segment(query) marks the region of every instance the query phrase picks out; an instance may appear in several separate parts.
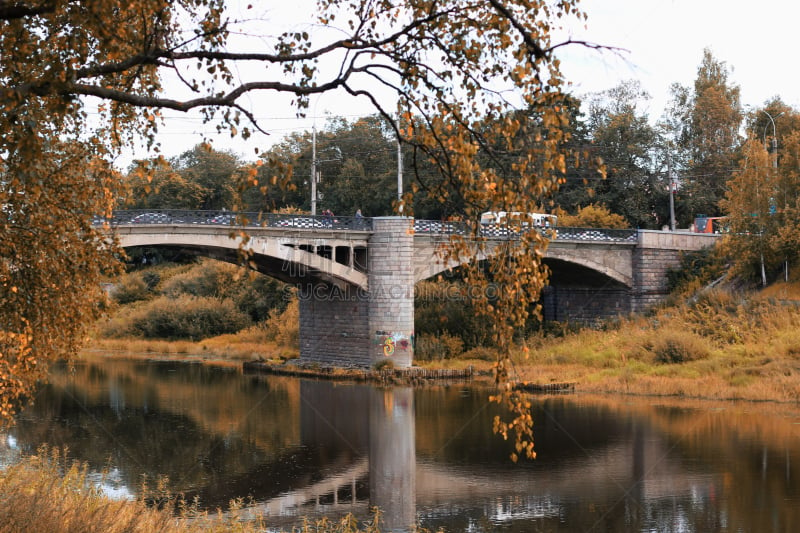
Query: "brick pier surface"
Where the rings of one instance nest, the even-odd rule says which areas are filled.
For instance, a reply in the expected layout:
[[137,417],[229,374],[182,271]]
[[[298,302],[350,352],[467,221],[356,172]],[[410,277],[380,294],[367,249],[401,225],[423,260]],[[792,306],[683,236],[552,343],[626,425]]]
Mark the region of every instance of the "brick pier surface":
[[368,286],[367,290],[348,287],[341,288],[330,285],[308,285],[300,288],[300,359],[305,362],[318,362],[330,365],[369,367],[382,360],[391,360],[395,368],[407,368],[412,364],[414,339],[414,239],[412,219],[400,217],[373,218],[373,232],[369,240],[368,253]]
[[663,301],[669,293],[667,272],[680,266],[681,259],[684,252],[698,250],[713,244],[713,239],[698,239],[698,235],[650,231],[640,231],[637,247],[633,251],[632,262],[634,278],[634,282],[631,298],[631,307],[633,312],[641,312]]

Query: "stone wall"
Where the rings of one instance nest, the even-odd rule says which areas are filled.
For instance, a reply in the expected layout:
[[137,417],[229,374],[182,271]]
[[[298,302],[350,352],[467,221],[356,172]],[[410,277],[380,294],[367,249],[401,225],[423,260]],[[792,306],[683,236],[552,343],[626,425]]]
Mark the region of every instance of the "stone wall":
[[592,324],[619,316],[623,316],[631,313],[631,295],[630,290],[624,287],[617,286],[608,288],[563,286],[547,286],[543,291],[541,300],[544,320],[568,323]]
[[665,300],[669,293],[667,274],[668,270],[676,268],[680,265],[682,251],[678,250],[672,250],[636,248],[633,255],[634,275],[634,289],[632,295],[632,311],[637,312],[642,312]]
[[683,253],[689,251],[695,251],[712,246],[716,243],[718,236],[689,233],[649,231],[641,230],[639,234],[639,241],[633,253],[632,262],[634,277],[634,282],[632,294],[632,312],[642,312],[665,300],[669,293],[668,286],[667,272],[680,266]]
[[325,365],[366,367],[371,364],[369,349],[371,339],[369,335],[368,302],[367,295],[362,291],[352,289],[340,291],[337,287],[321,284],[302,286],[298,292],[300,309],[299,316],[300,358],[302,362],[318,362]]

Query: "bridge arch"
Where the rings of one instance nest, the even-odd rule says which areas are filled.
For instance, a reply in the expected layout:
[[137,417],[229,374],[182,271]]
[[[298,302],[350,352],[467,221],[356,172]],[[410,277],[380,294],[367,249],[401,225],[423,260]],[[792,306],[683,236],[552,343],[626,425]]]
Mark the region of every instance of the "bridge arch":
[[342,288],[348,286],[364,290],[368,289],[368,279],[366,271],[366,239],[349,239],[338,235],[334,238],[305,235],[298,231],[296,235],[288,235],[283,231],[278,238],[270,232],[248,229],[249,239],[245,242],[241,236],[231,237],[231,227],[201,227],[170,225],[166,226],[149,225],[145,226],[121,226],[114,229],[122,248],[146,247],[179,249],[194,255],[205,256],[232,263],[240,262],[242,249],[250,253],[250,261],[259,272],[291,284],[322,282]]
[[[574,264],[598,273],[628,288],[632,288],[634,284],[631,256],[636,243],[624,243],[592,245],[585,242],[580,243],[551,241],[548,245],[544,258],[544,264],[554,264],[553,260],[558,260],[558,264]],[[447,246],[447,242],[440,239],[428,239],[417,237],[415,245],[416,250],[415,261],[415,283],[435,276],[449,270],[458,268],[462,263],[454,260],[444,261],[438,252],[442,246]],[[477,245],[469,261],[484,261],[490,258],[497,242],[488,241],[485,250],[478,250]]]

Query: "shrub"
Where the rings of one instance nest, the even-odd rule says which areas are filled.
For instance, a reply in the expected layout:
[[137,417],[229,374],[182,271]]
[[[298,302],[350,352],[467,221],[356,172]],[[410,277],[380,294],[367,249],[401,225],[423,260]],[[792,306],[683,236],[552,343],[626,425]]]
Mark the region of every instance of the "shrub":
[[498,355],[498,350],[494,348],[479,346],[463,352],[459,357],[461,359],[475,359],[487,361],[493,361],[497,359]]
[[394,362],[390,359],[381,359],[376,361],[373,365],[373,369],[377,371],[390,370],[394,369]]
[[667,284],[670,291],[674,291],[682,289],[689,289],[695,286],[706,284],[712,280],[722,275],[724,266],[717,256],[717,254],[713,248],[707,248],[702,250],[681,252],[679,268],[667,270]]
[[689,362],[707,358],[710,354],[710,350],[703,339],[693,334],[684,332],[675,333],[673,332],[665,332],[655,340],[651,349],[657,362],[668,364]]
[[265,324],[265,332],[268,340],[274,340],[278,345],[288,347],[299,347],[299,301],[294,297],[282,311],[274,310],[270,315]]
[[419,334],[416,338],[415,347],[415,359],[422,360],[440,360],[458,357],[462,354],[464,343],[460,338],[444,333],[438,335]]
[[161,281],[161,277],[159,273],[153,270],[147,270],[142,272],[141,276],[143,281],[146,285],[149,291],[154,291],[160,282]]
[[131,274],[121,278],[120,282],[114,286],[111,295],[114,301],[121,305],[129,304],[134,302],[148,299],[152,294],[147,284],[139,274]]
[[242,312],[247,313],[254,322],[265,320],[273,309],[283,310],[286,302],[283,296],[283,284],[271,278],[248,271],[237,266],[217,261],[205,260],[185,271],[177,274],[164,282],[162,292],[174,298],[182,294],[187,294],[199,297],[230,298]]
[[565,212],[557,212],[559,226],[567,227],[590,228],[602,228],[625,229],[631,227],[622,215],[612,213],[605,205],[599,204],[591,204],[579,209],[577,213],[573,215],[568,214]]
[[458,281],[422,281],[415,286],[415,331],[417,335],[435,336],[444,334],[461,338],[464,347],[469,349],[486,344],[491,340],[491,333],[489,321],[477,314],[473,303],[469,298],[465,284]]
[[136,309],[129,318],[131,332],[142,337],[173,340],[186,339],[195,341],[227,333],[234,333],[251,325],[250,317],[238,310],[230,299],[198,298],[184,295],[174,299],[159,297]]
[[203,261],[189,270],[182,272],[171,277],[162,284],[162,293],[173,298],[183,294],[201,297],[226,297],[233,283],[235,266],[213,261]]

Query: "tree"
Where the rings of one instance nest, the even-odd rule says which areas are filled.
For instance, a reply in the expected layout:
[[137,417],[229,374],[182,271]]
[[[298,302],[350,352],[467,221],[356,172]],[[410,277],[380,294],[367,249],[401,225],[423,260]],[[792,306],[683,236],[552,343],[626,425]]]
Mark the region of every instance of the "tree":
[[[779,270],[788,278],[789,264],[797,260],[800,243],[800,125],[797,112],[776,99],[767,103],[766,109],[756,109],[749,115],[750,135],[742,150],[742,159],[721,205],[729,219],[730,234],[726,240],[725,250],[740,275],[757,279],[763,284]],[[773,122],[778,138],[773,145],[771,137]],[[779,146],[778,154],[772,151],[773,146]],[[774,122],[779,115],[782,121]]]
[[[715,59],[710,50],[706,49],[695,80],[693,91],[686,88],[674,87],[673,91],[676,101],[674,107],[673,124],[678,132],[678,145],[685,155],[675,159],[686,161],[686,167],[681,169],[681,193],[684,197],[690,217],[700,213],[712,216],[721,214],[719,202],[723,197],[727,182],[735,166],[740,141],[738,132],[742,119],[739,87],[728,80],[728,69],[725,62]],[[675,122],[681,123],[679,130]]]
[[568,159],[564,181],[552,197],[555,208],[564,213],[575,213],[583,206],[589,205],[596,200],[595,196],[598,188],[602,186],[603,174],[597,170],[603,168],[598,146],[593,144],[590,131],[584,114],[581,109],[582,101],[574,96],[565,95],[564,108],[568,117],[569,149],[576,155],[576,159]]
[[236,175],[242,165],[238,157],[231,152],[214,150],[210,145],[200,144],[191,149],[186,151],[172,161],[173,166],[186,181],[194,184],[201,188],[203,196],[198,209],[210,210],[231,209],[237,202],[237,179]]
[[203,188],[197,184],[188,181],[179,173],[175,171],[170,162],[158,158],[150,160],[137,161],[126,177],[125,183],[126,189],[123,200],[120,207],[130,209],[200,209],[205,195]]
[[622,215],[632,227],[659,228],[667,221],[668,193],[667,177],[662,167],[663,162],[655,148],[662,144],[658,130],[650,125],[647,115],[640,112],[637,107],[650,97],[636,80],[619,84],[610,90],[595,94],[591,99],[587,127],[592,138],[595,154],[602,158],[605,165],[606,179],[595,184],[592,201],[606,205],[612,212]]
[[[361,209],[365,216],[383,216],[392,214],[397,187],[396,182],[397,170],[396,143],[388,123],[380,116],[372,115],[349,122],[345,119],[331,119],[323,130],[316,134],[316,169],[320,179],[317,186],[319,206],[330,209],[336,214],[353,215],[357,209]],[[261,209],[274,210],[293,202],[309,210],[311,193],[309,181],[311,172],[312,140],[309,135],[294,135],[262,155],[262,164],[257,173],[259,183],[267,183],[268,173],[275,173],[275,165],[282,165],[283,171],[281,178],[284,183],[291,184],[294,194],[286,194],[285,188],[275,188],[263,187],[260,199],[250,191],[246,192],[247,197],[256,200],[251,204]]]
[[[0,2],[0,103],[2,107],[0,148],[6,176],[18,186],[14,193],[27,196],[42,190],[58,190],[66,181],[53,177],[58,164],[56,142],[75,142],[87,156],[109,157],[142,134],[152,140],[162,110],[203,109],[207,119],[219,118],[232,135],[247,135],[262,128],[246,105],[248,93],[269,92],[290,96],[302,114],[312,96],[336,90],[361,98],[389,123],[390,127],[466,201],[466,215],[477,231],[477,207],[529,212],[563,180],[565,165],[566,119],[560,106],[562,78],[554,53],[563,43],[551,43],[551,32],[567,17],[585,18],[573,0],[551,3],[540,0],[412,0],[401,3],[390,0],[320,0],[314,16],[317,32],[290,30],[278,33],[263,31],[246,41],[264,25],[234,21],[224,13],[225,0],[140,0],[93,2]],[[68,308],[49,304],[32,311],[29,264],[16,263],[8,267],[2,285],[3,358],[16,370],[4,376],[4,383],[29,380],[20,363],[25,356],[43,364],[71,350],[77,343],[60,343],[61,335],[43,333],[49,314],[55,324],[66,312],[85,320],[96,306],[95,297],[77,289],[97,286],[100,264],[110,264],[112,253],[106,246],[90,255],[93,234],[87,230],[91,214],[111,209],[115,183],[107,181],[100,190],[80,186],[89,176],[74,172],[74,226],[55,223],[46,227],[60,238],[69,234],[92,268],[68,265],[79,276],[71,290],[82,295]],[[504,288],[503,296],[487,314],[496,320],[496,336],[502,352],[507,354],[514,330],[528,315],[516,302],[534,300],[544,280],[540,264],[542,241],[532,232],[500,256],[492,275]],[[500,139],[509,147],[522,124],[508,111],[515,106],[535,110],[536,122],[529,131],[537,141],[518,154],[511,179],[481,165],[474,154],[501,144],[487,142],[487,138]],[[499,432],[518,431],[520,452],[532,454],[531,421],[525,398],[509,389],[503,396],[520,414],[511,426],[498,421]],[[73,255],[71,247],[34,241],[31,252]],[[10,250],[22,243],[23,235],[4,231],[2,247]],[[43,207],[29,203],[30,231],[43,231],[33,214]],[[259,65],[260,79],[241,75],[246,65]],[[256,169],[247,170],[249,185],[260,187]],[[498,362],[498,381],[507,380],[507,364]],[[26,317],[42,313],[41,326]],[[166,77],[177,81],[179,87],[167,87]],[[454,249],[463,256],[467,243]],[[96,104],[98,116],[88,114]]]
[[766,283],[764,268],[769,256],[768,235],[775,232],[769,228],[773,222],[770,211],[777,183],[777,175],[769,161],[768,154],[759,140],[750,138],[743,147],[743,158],[738,169],[729,182],[729,190],[721,205],[728,217],[730,235],[726,247],[729,256],[734,257],[740,274],[753,274],[760,270],[763,283]]

